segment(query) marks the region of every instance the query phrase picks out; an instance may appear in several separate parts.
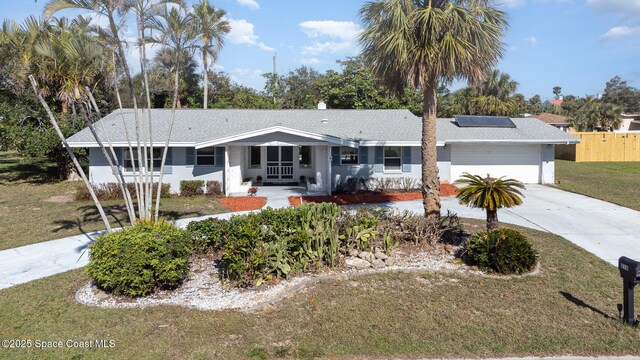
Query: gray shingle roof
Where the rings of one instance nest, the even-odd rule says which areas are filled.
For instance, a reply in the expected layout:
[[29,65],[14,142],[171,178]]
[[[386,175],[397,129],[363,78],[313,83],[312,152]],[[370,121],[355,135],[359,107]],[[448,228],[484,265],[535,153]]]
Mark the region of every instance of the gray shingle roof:
[[[176,111],[176,115],[170,143],[185,145],[203,143],[272,127],[281,127],[353,141],[419,142],[421,138],[421,119],[406,110],[269,110],[213,109],[209,110],[195,109],[181,109]],[[454,123],[454,119],[438,119],[437,137],[438,143],[485,141],[556,143],[576,142],[576,138],[540,121],[529,118],[527,119],[512,119],[517,128],[460,128]],[[113,143],[126,143],[123,121],[120,111],[116,110],[96,123],[96,129],[101,139],[105,141],[102,126],[106,128]],[[154,142],[161,143],[165,141],[171,114],[171,109],[152,109],[151,114]],[[68,139],[72,147],[90,146],[96,142],[88,129],[84,129]],[[124,120],[131,138],[135,138],[134,109],[123,109]]]

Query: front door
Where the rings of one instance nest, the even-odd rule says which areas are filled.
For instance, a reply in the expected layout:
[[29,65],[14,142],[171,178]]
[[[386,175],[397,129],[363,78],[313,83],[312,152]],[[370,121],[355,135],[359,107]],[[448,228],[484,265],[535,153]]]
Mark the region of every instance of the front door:
[[293,146],[267,146],[267,180],[289,180],[293,179]]

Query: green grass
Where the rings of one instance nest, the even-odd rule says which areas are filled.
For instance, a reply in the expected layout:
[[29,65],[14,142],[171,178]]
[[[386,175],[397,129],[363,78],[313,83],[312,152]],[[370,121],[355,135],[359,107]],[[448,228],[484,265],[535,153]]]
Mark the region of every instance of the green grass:
[[556,166],[555,175],[558,188],[610,202],[640,211],[640,162],[576,162],[561,160],[556,160]]
[[[493,279],[469,275],[451,275],[432,273],[389,273],[326,281],[286,299],[259,313],[247,314],[231,311],[202,311],[172,306],[141,309],[101,309],[84,306],[74,302],[74,294],[88,279],[83,269],[70,272],[0,291],[0,321],[2,338],[64,340],[113,339],[116,347],[108,349],[10,350],[0,348],[0,358],[137,358],[231,359],[291,357],[300,358],[327,357],[331,358],[376,357],[482,357],[562,355],[640,355],[640,331],[621,325],[617,319],[616,303],[621,302],[621,281],[615,268],[558,236],[531,230],[524,230],[541,254],[542,275],[511,280]],[[467,221],[467,228],[476,231],[483,229],[483,221]]]
[[[84,184],[80,182],[59,181],[52,176],[52,165],[43,160],[29,160],[21,158],[16,153],[0,152],[0,250],[88,232],[105,228],[92,201],[60,201],[60,196],[72,200],[76,189]],[[161,200],[162,215],[169,219],[173,219],[206,215],[229,211],[216,201],[205,197],[188,198],[174,197]],[[127,225],[126,211],[122,201],[104,201],[103,206],[113,226]]]

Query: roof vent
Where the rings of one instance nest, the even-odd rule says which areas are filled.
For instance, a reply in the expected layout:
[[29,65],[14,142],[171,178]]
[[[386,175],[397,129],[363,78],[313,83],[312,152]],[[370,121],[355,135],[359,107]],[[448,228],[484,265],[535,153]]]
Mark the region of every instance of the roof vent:
[[321,123],[325,124],[328,123],[328,119],[323,119],[322,118]]

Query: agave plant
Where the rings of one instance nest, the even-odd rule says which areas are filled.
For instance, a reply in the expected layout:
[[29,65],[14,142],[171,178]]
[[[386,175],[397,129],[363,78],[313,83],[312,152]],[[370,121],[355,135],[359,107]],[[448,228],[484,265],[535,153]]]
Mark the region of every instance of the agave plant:
[[486,210],[486,221],[487,231],[495,230],[499,226],[497,210],[500,208],[510,208],[521,204],[523,195],[520,189],[525,189],[525,186],[519,181],[514,179],[494,178],[488,174],[484,178],[478,175],[472,175],[468,173],[464,173],[461,178],[454,183],[457,185],[464,185],[464,187],[460,188],[457,197],[460,204],[472,207]]

